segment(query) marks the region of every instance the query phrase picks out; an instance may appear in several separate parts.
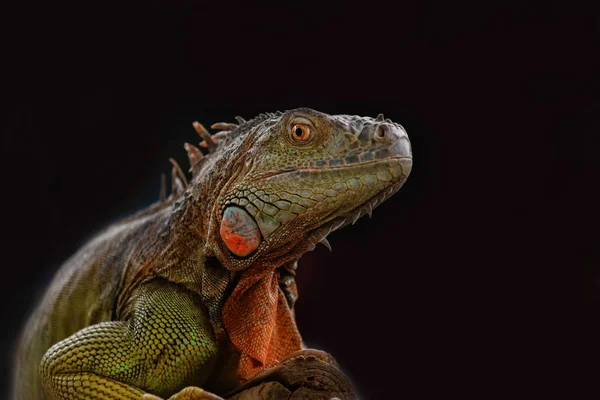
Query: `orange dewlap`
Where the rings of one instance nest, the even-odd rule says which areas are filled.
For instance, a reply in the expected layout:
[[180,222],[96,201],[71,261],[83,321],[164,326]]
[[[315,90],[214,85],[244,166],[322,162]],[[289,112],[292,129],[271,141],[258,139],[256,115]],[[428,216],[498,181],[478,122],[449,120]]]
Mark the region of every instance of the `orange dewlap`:
[[220,228],[220,234],[224,242],[230,251],[236,255],[242,257],[249,255],[257,249],[260,243],[261,239],[259,228],[253,218],[243,209],[239,207],[228,207],[224,212]]
[[241,353],[237,372],[238,378],[242,383],[250,379],[263,369],[275,366],[286,356],[302,348],[302,341],[292,313],[283,293],[279,287],[279,274],[274,268],[264,265],[258,265],[245,270],[242,274],[238,283],[225,304],[222,311],[224,325],[232,342]]

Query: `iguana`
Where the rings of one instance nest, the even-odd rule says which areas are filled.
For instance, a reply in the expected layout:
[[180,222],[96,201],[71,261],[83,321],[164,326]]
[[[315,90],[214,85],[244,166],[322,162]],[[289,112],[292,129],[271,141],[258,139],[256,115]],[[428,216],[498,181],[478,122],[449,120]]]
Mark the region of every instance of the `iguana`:
[[18,399],[155,399],[161,397],[175,399],[219,398],[275,367],[304,348],[293,314],[297,294],[294,277],[297,260],[319,242],[328,246],[327,235],[367,214],[397,191],[405,181],[412,167],[411,146],[404,128],[380,115],[376,118],[325,114],[304,107],[284,112],[266,113],[246,122],[237,116],[238,123],[217,123],[211,127],[221,131],[211,136],[201,124],[194,122],[206,151],[185,143],[193,175],[189,185],[180,167],[173,161],[171,196],[164,193],[156,204],[107,228],[85,245],[62,266],[23,329],[17,354],[13,395]]

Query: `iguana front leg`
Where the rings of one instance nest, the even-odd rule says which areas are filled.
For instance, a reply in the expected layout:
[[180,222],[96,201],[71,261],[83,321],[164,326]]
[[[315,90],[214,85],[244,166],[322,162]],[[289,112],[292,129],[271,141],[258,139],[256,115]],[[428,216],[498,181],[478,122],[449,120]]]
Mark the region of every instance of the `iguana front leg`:
[[204,307],[195,294],[185,291],[179,286],[163,281],[156,281],[141,288],[133,301],[131,317],[124,321],[111,321],[90,326],[49,348],[41,363],[40,371],[45,389],[57,399],[141,399],[143,394],[150,392],[167,398],[190,384],[202,385],[212,372],[217,354],[216,341]]

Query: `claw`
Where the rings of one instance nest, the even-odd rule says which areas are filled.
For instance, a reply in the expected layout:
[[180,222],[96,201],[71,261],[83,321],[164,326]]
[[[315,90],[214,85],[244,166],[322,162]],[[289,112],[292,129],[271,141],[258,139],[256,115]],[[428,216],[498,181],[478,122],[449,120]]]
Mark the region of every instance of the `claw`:
[[378,121],[384,121],[385,118],[383,113],[382,113],[378,114],[378,115],[376,119]]
[[246,121],[246,120],[240,116],[235,116],[236,121],[241,125],[247,122]]
[[324,245],[331,251],[332,251],[332,249],[331,245],[325,237],[318,243],[320,243]]
[[313,251],[315,248],[315,244],[309,241],[308,248],[307,246],[307,251]]

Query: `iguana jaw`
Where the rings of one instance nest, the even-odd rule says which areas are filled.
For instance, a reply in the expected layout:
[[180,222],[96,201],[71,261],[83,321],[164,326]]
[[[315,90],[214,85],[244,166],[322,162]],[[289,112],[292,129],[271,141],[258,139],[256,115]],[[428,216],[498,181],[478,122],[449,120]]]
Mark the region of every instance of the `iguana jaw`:
[[[265,223],[255,214],[248,217],[257,230],[261,231],[260,241],[257,251],[246,258],[230,254],[225,254],[226,260],[224,264],[233,270],[244,269],[248,266],[262,261],[278,266],[298,258],[307,251],[313,250],[316,244],[320,242],[329,247],[326,238],[330,233],[348,225],[353,224],[361,217],[370,213],[379,205],[399,190],[406,180],[412,168],[412,156],[401,156],[379,161],[363,163],[347,167],[339,167],[326,171],[319,171],[312,169],[303,169],[275,174],[267,178],[262,189],[253,193],[269,192],[268,187],[281,188],[281,181],[297,182],[319,172],[334,172],[334,175],[345,176],[348,180],[360,181],[360,188],[350,189],[334,198],[325,196],[328,192],[324,190],[324,201],[314,202],[314,206],[306,209],[302,213],[294,215],[292,219],[279,224],[270,235],[266,233]],[[224,209],[238,209],[238,204],[248,204],[244,202],[229,203]],[[290,209],[298,213],[301,207]],[[310,205],[299,200],[301,204]],[[236,263],[228,264],[231,260]],[[284,192],[278,191],[280,196]]]
[[[371,216],[374,209],[398,191],[405,182],[412,168],[412,157],[400,157],[388,160],[387,163],[392,167],[395,172],[394,180],[388,186],[383,188],[361,203],[348,208],[339,209],[327,216],[324,216],[320,223],[315,224],[314,228],[307,227],[306,242],[298,244],[298,250],[312,251],[319,241],[332,250],[326,238],[329,234],[345,226],[356,223],[357,220],[363,216],[367,215]],[[372,163],[379,164],[384,162]]]

